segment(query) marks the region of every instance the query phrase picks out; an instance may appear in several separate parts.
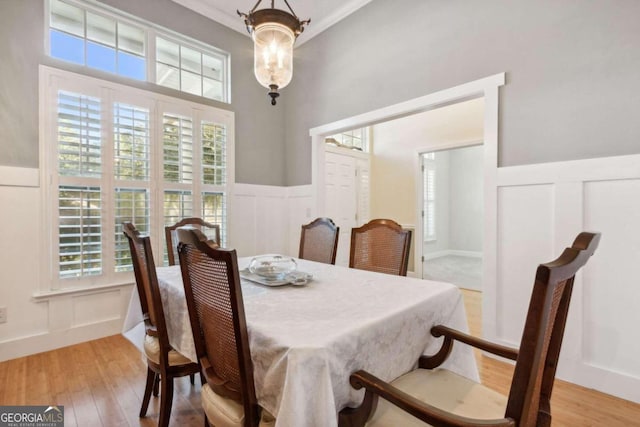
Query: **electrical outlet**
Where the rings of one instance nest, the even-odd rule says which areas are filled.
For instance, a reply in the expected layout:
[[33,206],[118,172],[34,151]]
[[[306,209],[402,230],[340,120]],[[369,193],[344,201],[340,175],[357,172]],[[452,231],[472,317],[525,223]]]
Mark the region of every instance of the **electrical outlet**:
[[0,323],[6,323],[7,321],[7,307],[0,307]]

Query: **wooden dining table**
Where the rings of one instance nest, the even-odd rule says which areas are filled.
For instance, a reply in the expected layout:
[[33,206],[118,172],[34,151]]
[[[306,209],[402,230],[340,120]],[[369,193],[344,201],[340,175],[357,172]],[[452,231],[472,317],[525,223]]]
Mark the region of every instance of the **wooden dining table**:
[[[421,354],[433,354],[439,347],[441,338],[437,339],[430,335],[431,327],[440,323],[466,332],[467,324],[461,291],[452,284],[384,274],[296,259],[298,269],[311,275],[312,279],[303,286],[288,285],[272,287],[242,279],[241,284],[247,324],[256,392],[259,404],[275,416],[278,427],[337,427],[337,414],[343,407],[360,405],[364,395],[363,390],[357,391],[350,386],[349,377],[352,372],[364,369],[386,381],[390,381],[413,369]],[[170,343],[174,348],[192,360],[196,358],[179,265],[157,268]],[[444,367],[478,382],[478,373],[472,350],[468,346],[456,345]],[[135,290],[131,301],[128,325],[136,323],[134,307],[139,307]],[[246,269],[252,258],[239,258],[239,269]]]

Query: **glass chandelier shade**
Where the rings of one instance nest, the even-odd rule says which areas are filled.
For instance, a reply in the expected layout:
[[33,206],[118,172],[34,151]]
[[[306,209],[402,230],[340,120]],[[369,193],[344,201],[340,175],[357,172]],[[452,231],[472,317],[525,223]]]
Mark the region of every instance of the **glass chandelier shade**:
[[285,26],[277,23],[266,23],[256,27],[253,33],[254,49],[254,71],[256,78],[261,85],[267,88],[274,86],[280,89],[285,87],[290,83],[293,73],[292,58],[293,60],[293,48],[295,37],[293,31]]
[[259,0],[251,11],[245,14],[238,11],[239,16],[244,17],[248,32],[251,34],[254,44],[254,73],[259,83],[268,89],[272,105],[276,105],[276,99],[279,95],[278,90],[288,85],[292,79],[293,71],[293,46],[297,37],[304,29],[304,25],[308,24],[310,20],[300,21],[286,1],[284,0],[290,12],[274,8],[274,0],[271,1],[271,8],[256,10],[262,0]]

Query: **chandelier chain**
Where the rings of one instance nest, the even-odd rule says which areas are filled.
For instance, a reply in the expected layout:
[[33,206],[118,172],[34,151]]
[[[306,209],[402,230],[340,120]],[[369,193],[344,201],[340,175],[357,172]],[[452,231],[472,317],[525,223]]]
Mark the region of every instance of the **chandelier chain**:
[[[284,2],[291,13],[297,20],[298,18],[296,14],[292,8],[287,0],[284,0]],[[262,1],[263,0],[258,0],[257,2],[251,10],[250,13],[251,13],[255,12],[258,7]],[[271,0],[271,9],[275,9],[275,0]]]

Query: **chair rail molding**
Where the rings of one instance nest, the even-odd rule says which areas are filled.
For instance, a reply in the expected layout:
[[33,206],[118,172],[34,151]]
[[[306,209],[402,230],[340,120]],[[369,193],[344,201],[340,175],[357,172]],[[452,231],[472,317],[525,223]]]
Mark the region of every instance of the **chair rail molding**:
[[0,166],[0,186],[29,187],[39,187],[40,183],[39,174],[39,168],[32,168],[8,166]]

